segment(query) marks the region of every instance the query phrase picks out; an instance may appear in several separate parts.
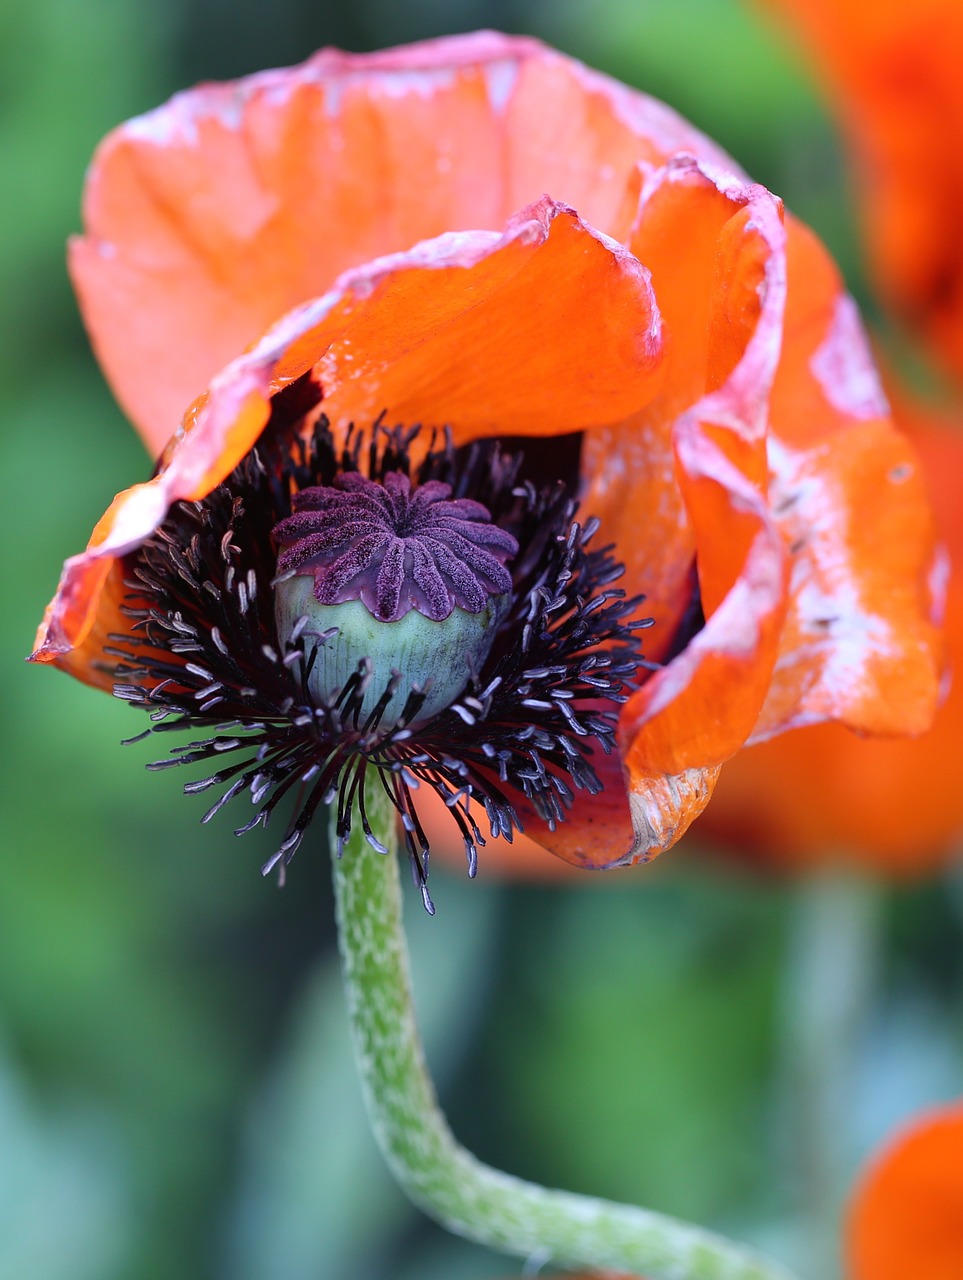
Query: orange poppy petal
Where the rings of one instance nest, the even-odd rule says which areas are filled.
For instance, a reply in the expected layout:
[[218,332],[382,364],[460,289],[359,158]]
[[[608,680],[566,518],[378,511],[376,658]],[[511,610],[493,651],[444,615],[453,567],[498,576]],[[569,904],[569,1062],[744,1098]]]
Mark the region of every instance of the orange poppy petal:
[[231,84],[201,86],[116,130],[100,145],[91,169],[84,197],[84,235],[71,243],[70,268],[94,347],[118,398],[156,455],[184,411],[217,372],[292,307],[329,290],[342,272],[447,232],[502,227],[514,211],[547,193],[576,207],[591,224],[611,234],[623,233],[635,204],[625,194],[637,181],[637,163],[655,163],[682,147],[722,164],[721,151],[668,108],[530,40],[481,32],[363,56],[324,50],[300,67],[262,73]]
[[[514,219],[501,239],[493,233],[442,237],[436,244],[457,258],[462,244],[489,241],[492,250],[467,281],[458,269],[440,272],[433,243],[425,248],[428,270],[386,274],[377,284],[377,304],[355,305],[317,367],[325,392],[325,410],[333,422],[372,421],[385,407],[391,420],[451,425],[457,442],[492,434],[556,435],[593,426],[633,411],[656,393],[662,376],[661,323],[648,275],[631,253],[592,230],[574,212],[546,198]],[[380,274],[377,262],[364,270],[365,281]],[[417,260],[418,250],[398,258],[401,263]],[[351,274],[344,279],[356,295],[360,291]]]
[[[557,878],[578,870],[610,870],[650,860],[676,843],[709,802],[720,768],[690,770],[679,776],[664,775],[635,778],[628,792],[621,764],[613,755],[592,760],[604,788],[597,796],[578,794],[568,818],[553,831],[523,804],[517,805],[523,816],[524,834],[516,834],[512,840],[490,836],[482,810],[474,806],[475,816],[486,838],[479,859],[479,873],[518,878]],[[432,856],[451,866],[465,867],[464,849],[445,803],[434,793],[419,796],[418,814],[432,849]]]
[[[711,806],[700,823],[699,832],[754,860],[793,869],[840,858],[894,875],[921,875],[937,867],[958,849],[963,828],[963,792],[958,783],[958,746],[963,736],[963,681],[953,679],[931,729],[914,740],[868,740],[839,725],[817,725],[783,734],[741,752],[725,766]],[[959,478],[963,473],[963,434],[954,422],[940,420],[899,398],[894,409],[921,457],[940,532],[954,565],[963,564],[963,508],[959,501]],[[963,671],[963,575],[954,572],[949,579],[945,625],[947,659],[951,672]]]
[[792,557],[791,603],[772,687],[754,737],[760,739],[790,727],[832,718],[869,733],[920,732],[929,726],[938,694],[940,644],[937,626],[945,581],[922,470],[910,443],[892,425],[853,303],[842,291],[837,271],[819,241],[793,219],[789,225],[789,284],[784,351],[771,397],[770,500],[779,517]]
[[157,529],[174,500],[202,498],[231,471],[256,440],[268,419],[271,394],[312,368],[324,389],[326,411],[334,423],[371,422],[384,410],[389,420],[453,426],[457,440],[493,432],[557,434],[624,415],[657,390],[661,376],[660,322],[648,277],[630,253],[590,229],[571,211],[546,199],[517,215],[503,234],[483,232],[446,235],[344,275],[331,292],[284,317],[252,350],[229,365],[190,410],[155,479],[118,495],[83,554],[68,562],[33,658],[65,665],[72,649],[92,656],[95,636],[119,627],[99,617],[105,558],[123,556]]
[[963,61],[963,7],[955,0],[924,0],[908,5],[898,0],[764,0],[771,8],[790,22],[794,42],[804,41],[851,143],[870,262],[881,297],[927,339],[957,374],[963,373],[963,243],[958,232],[963,218],[963,154],[958,143],[963,134],[963,85],[958,71]]
[[732,532],[733,539],[744,546],[749,530],[754,530],[738,574],[721,603],[679,655],[651,677],[624,708],[620,725],[625,762],[633,778],[661,773],[674,774],[721,764],[746,741],[758,716],[770,682],[786,606],[786,577],[783,547],[761,498],[701,435],[695,423],[688,440],[680,437],[680,460],[688,469],[687,486],[690,505],[716,511],[720,518],[718,528]]
[[849,1209],[846,1236],[846,1250],[850,1280],[957,1280],[963,1272],[963,1105],[956,1103],[922,1115],[887,1144],[866,1169],[855,1190]]
[[[624,758],[634,783],[718,766],[744,742],[758,716],[769,682],[785,605],[785,552],[765,497],[766,407],[780,347],[784,298],[784,236],[779,203],[768,192],[714,177],[690,160],[672,162],[645,190],[631,245],[651,269],[665,324],[668,367],[663,392],[639,420],[605,434],[606,459],[589,437],[588,467],[598,469],[585,506],[601,514],[604,527],[628,561],[628,589],[650,591],[649,576],[655,580],[655,610],[668,600],[673,622],[690,599],[688,580],[695,563],[707,625],[633,696],[620,718]],[[628,504],[626,486],[642,490]],[[608,484],[621,471],[626,479],[621,486]]]
[[[635,775],[629,793],[622,771],[594,762],[606,789],[597,797],[576,797],[575,806],[564,823],[551,832],[531,812],[525,815],[525,832],[510,840],[489,836],[483,812],[475,806],[475,817],[486,837],[479,859],[479,874],[522,880],[564,879],[579,870],[617,870],[650,861],[674,845],[708,806],[712,815],[716,804],[708,805],[722,771],[721,767],[688,770],[678,775]],[[444,800],[429,791],[418,798],[418,817],[428,838],[433,861],[455,868],[465,868],[465,850]]]
[[[647,641],[648,657],[660,661],[667,649],[691,597],[696,549],[695,539],[676,474],[673,434],[680,415],[704,395],[711,384],[709,344],[713,308],[723,315],[722,296],[736,278],[751,291],[759,284],[757,264],[742,272],[724,269],[725,244],[750,245],[763,261],[771,257],[762,236],[744,236],[738,221],[746,208],[745,197],[725,192],[689,158],[672,161],[646,184],[631,240],[633,250],[651,271],[667,338],[666,378],[660,395],[634,418],[587,434],[583,448],[584,509],[602,520],[604,537],[616,543],[631,591],[645,591],[647,608],[657,622]],[[758,427],[750,448],[756,454],[750,469],[764,478],[764,448]],[[743,325],[729,330],[736,344],[747,341]],[[758,294],[753,294],[749,325],[759,304]]]
[[522,808],[526,836],[566,862],[586,870],[605,870],[649,861],[675,844],[709,803],[720,767],[691,768],[672,775],[654,771],[630,770],[627,774],[622,762],[614,756],[593,757],[593,764],[604,787],[597,796],[577,796],[570,818],[552,831],[535,814]]

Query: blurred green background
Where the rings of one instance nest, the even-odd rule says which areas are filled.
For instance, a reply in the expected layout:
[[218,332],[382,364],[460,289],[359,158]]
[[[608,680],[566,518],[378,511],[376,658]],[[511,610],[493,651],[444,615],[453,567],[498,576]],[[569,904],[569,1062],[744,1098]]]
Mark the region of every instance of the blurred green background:
[[[38,0],[32,5],[0,2],[0,265],[3,527],[0,693],[5,734],[0,912],[0,1280],[458,1280],[520,1273],[521,1265],[447,1237],[409,1208],[384,1171],[366,1127],[349,1053],[335,958],[328,870],[321,834],[299,852],[284,892],[257,874],[269,846],[260,832],[236,842],[229,818],[201,828],[202,800],[182,798],[176,776],[144,772],[152,745],[118,746],[141,727],[126,706],[22,661],[65,556],[80,548],[114,492],[147,473],[148,460],[111,398],[89,351],[65,275],[62,245],[77,226],[82,174],[97,141],[111,126],[192,83],[300,60],[325,42],[357,50],[485,25],[534,34],[668,101],[715,137],[827,238],[864,303],[853,228],[832,129],[798,65],[754,14],[728,0],[422,0],[402,6],[383,0],[154,0]],[[591,877],[542,886],[497,884],[434,871],[435,920],[410,901],[416,985],[433,1064],[455,1129],[484,1159],[545,1182],[641,1202],[733,1232],[829,1278],[831,1210],[858,1157],[894,1121],[924,1103],[959,1092],[963,1065],[961,893],[954,879],[900,890],[857,884],[795,886],[764,881],[705,858],[692,838],[651,868],[607,882]],[[829,1024],[822,1057],[804,1032]],[[828,1000],[842,971],[844,998]]]

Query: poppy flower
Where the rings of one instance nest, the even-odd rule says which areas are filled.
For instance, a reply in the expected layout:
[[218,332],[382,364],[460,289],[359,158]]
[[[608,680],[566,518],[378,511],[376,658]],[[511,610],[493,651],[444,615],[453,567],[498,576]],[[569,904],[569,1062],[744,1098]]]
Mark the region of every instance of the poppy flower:
[[[85,233],[71,244],[70,267],[94,347],[119,398],[159,461],[154,477],[121,493],[65,570],[32,655],[151,711],[153,732],[182,727],[206,735],[174,750],[169,763],[216,761],[216,772],[186,788],[253,797],[253,826],[296,791],[295,814],[272,864],[288,860],[318,804],[336,803],[343,835],[366,768],[376,768],[402,817],[411,858],[423,883],[428,846],[417,813],[426,790],[442,797],[474,867],[481,804],[493,836],[522,830],[565,861],[592,868],[632,863],[670,846],[708,802],[721,766],[750,739],[830,718],[871,734],[925,728],[937,694],[939,581],[931,520],[914,452],[890,422],[854,308],[822,246],[711,143],[666,107],[532,41],[482,32],[364,56],[324,50],[302,66],[193,90],[111,134],[95,156],[84,199]],[[471,640],[439,638],[451,617]],[[460,655],[450,675],[434,649]]]
[[884,304],[904,321],[953,374],[963,376],[963,246],[959,233],[963,212],[963,88],[958,71],[963,57],[963,7],[955,0],[922,0],[909,6],[896,0],[763,0],[767,8],[788,21],[794,43],[807,51],[846,137],[860,204],[860,221],[874,283]]
[[963,1104],[945,1105],[917,1118],[880,1151],[861,1176],[851,1199],[846,1226],[847,1280],[956,1280],[963,1272]]

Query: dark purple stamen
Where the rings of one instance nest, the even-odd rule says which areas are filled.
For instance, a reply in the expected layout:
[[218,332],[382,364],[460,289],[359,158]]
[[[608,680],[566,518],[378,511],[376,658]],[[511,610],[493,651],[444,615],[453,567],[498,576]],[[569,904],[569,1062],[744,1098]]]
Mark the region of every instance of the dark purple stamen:
[[[408,456],[419,430],[378,427],[337,442],[323,413],[311,425],[300,418],[318,402],[302,387],[274,398],[271,422],[258,444],[203,501],[175,503],[160,529],[124,561],[127,627],[104,644],[101,669],[114,675],[114,694],[150,714],[149,734],[185,731],[191,735],[151,768],[202,764],[206,773],[185,786],[187,793],[219,792],[204,820],[246,793],[254,812],[236,832],[249,831],[287,809],[287,824],[263,870],[284,872],[321,805],[333,810],[338,851],[350,833],[355,810],[368,843],[381,850],[364,809],[364,781],[374,769],[398,814],[412,869],[430,911],[427,887],[429,845],[416,808],[419,789],[441,797],[464,843],[470,875],[486,840],[476,817],[481,808],[492,836],[512,837],[532,815],[552,829],[568,815],[579,791],[593,796],[603,787],[595,763],[616,748],[618,710],[649,665],[640,653],[641,633],[653,620],[635,616],[640,599],[627,599],[615,584],[623,571],[608,546],[593,547],[597,521],[576,522],[575,503],[564,487],[520,478],[521,459],[486,441],[459,451],[432,436],[414,468]],[[365,465],[379,505],[399,491],[411,507],[420,493],[429,506],[442,503],[473,530],[509,529],[521,549],[511,562],[511,592],[497,620],[493,647],[448,706],[423,719],[426,689],[412,687],[399,714],[385,715],[403,675],[362,661],[340,687],[319,701],[309,689],[318,648],[335,633],[302,617],[283,641],[276,630],[275,593],[267,589],[277,567],[274,531],[310,509],[292,510],[292,493],[367,494],[367,486],[352,480]],[[492,526],[472,518],[478,510],[491,514]]]
[[355,471],[338,476],[334,486],[312,486],[293,495],[293,514],[278,523],[272,533],[282,548],[278,561],[278,575],[314,574],[314,595],[321,604],[332,605],[360,599],[377,620],[395,622],[414,609],[433,621],[444,621],[456,606],[475,615],[483,610],[492,596],[510,592],[513,580],[504,563],[518,553],[518,543],[512,535],[492,523],[487,507],[470,498],[451,499],[451,486],[433,479],[413,489],[407,475],[390,470],[380,484]]

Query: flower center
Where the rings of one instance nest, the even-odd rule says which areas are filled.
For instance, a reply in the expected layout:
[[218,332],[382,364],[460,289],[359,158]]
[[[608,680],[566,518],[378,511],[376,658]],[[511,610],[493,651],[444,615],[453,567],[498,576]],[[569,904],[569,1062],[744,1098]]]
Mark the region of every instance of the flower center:
[[515,537],[492,523],[485,505],[470,498],[452,499],[449,484],[432,479],[413,489],[407,474],[388,470],[380,483],[354,471],[337,476],[334,485],[309,487],[293,495],[292,514],[275,526],[272,533],[281,547],[275,590],[275,611],[279,640],[284,647],[303,634],[311,663],[307,686],[317,705],[330,705],[362,662],[368,662],[374,675],[397,675],[390,699],[382,705],[380,681],[376,679],[360,704],[359,717],[367,718],[377,711],[377,727],[424,722],[453,701],[488,656],[499,623],[510,603],[512,579],[505,563],[519,551]]
[[266,824],[282,806],[290,811],[283,836],[262,870],[283,873],[320,806],[332,806],[339,845],[348,837],[357,798],[362,828],[373,844],[362,800],[367,771],[376,770],[399,816],[409,857],[426,904],[429,844],[418,815],[417,796],[429,789],[442,799],[464,844],[470,875],[486,838],[477,822],[480,809],[492,835],[510,838],[532,817],[554,830],[578,800],[601,790],[597,754],[615,751],[618,710],[645,666],[640,633],[651,624],[615,584],[623,571],[608,546],[595,547],[596,520],[577,521],[575,502],[564,482],[536,484],[524,475],[522,457],[488,441],[459,450],[433,432],[414,463],[410,447],[420,428],[376,428],[336,438],[323,414],[307,421],[319,397],[303,379],[274,396],[271,421],[257,444],[225,481],[199,502],[176,502],[161,528],[125,561],[127,631],[110,635],[102,660],[114,671],[116,695],[151,714],[148,734],[182,729],[192,736],[150,767],[202,764],[206,773],[184,786],[190,794],[219,791],[204,820],[246,792],[254,808],[238,834]]

